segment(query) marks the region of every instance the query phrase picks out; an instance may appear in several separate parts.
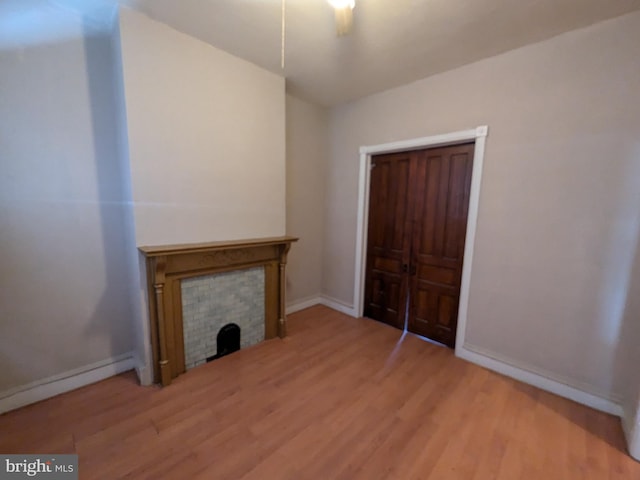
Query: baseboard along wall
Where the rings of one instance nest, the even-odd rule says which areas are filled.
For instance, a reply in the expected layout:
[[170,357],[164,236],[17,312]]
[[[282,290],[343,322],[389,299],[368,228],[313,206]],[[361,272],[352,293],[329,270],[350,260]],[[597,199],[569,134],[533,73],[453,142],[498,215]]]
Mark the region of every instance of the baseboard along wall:
[[133,353],[127,353],[98,362],[18,387],[0,393],[0,414],[50,398],[91,384],[130,370],[134,369],[135,365]]
[[[608,398],[550,377],[541,372],[535,372],[533,368],[517,365],[507,359],[499,358],[474,346],[466,345],[460,350],[456,351],[456,355],[465,360],[488,369],[549,392],[601,411],[623,418],[623,410],[619,400],[614,398]],[[319,295],[290,304],[286,313],[293,313],[320,304],[354,317],[356,317],[357,308],[323,295]]]
[[[0,393],[0,414],[12,410],[94,383],[135,368],[139,376],[144,376],[131,352],[22,386]],[[617,399],[605,398],[523,367],[514,365],[505,359],[499,359],[487,354],[476,347],[466,345],[455,354],[465,360],[522,382],[609,414],[621,417],[628,440],[633,434],[634,419],[629,419]],[[286,311],[290,314],[317,305],[323,305],[356,318],[355,308],[330,297],[318,295],[288,304]]]
[[357,317],[357,313],[355,308],[340,301],[324,295],[318,295],[291,302],[286,308],[286,313],[291,314],[316,305],[323,305],[350,316],[353,317]]
[[532,367],[516,364],[512,361],[484,351],[477,347],[466,344],[456,352],[456,356],[475,364],[525,383],[603,412],[622,417],[623,411],[619,398],[607,398],[597,393],[588,391],[557,378],[552,378],[549,373],[537,371]]

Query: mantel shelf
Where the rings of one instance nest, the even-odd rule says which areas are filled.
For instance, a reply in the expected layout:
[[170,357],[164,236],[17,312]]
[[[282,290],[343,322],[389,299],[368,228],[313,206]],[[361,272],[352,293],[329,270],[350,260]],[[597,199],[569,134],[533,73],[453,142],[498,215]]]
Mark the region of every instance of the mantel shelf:
[[213,250],[217,250],[276,245],[286,243],[298,242],[298,238],[290,236],[283,236],[281,237],[273,237],[250,239],[245,239],[233,241],[222,241],[202,243],[181,244],[152,246],[144,246],[138,248],[146,257],[182,254],[187,253],[195,253]]

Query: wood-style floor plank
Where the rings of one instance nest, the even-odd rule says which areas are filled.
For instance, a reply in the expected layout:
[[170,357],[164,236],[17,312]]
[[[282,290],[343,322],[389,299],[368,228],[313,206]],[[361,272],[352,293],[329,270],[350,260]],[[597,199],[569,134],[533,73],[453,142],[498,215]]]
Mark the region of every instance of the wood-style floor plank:
[[618,419],[520,383],[456,358],[452,352],[368,319],[354,319],[319,305],[290,316],[289,338],[271,340],[187,372],[167,388],[138,386],[131,372],[4,415],[0,415],[0,453],[79,453],[81,479],[213,479],[217,480],[384,479],[502,479],[640,479],[640,465],[627,455]]

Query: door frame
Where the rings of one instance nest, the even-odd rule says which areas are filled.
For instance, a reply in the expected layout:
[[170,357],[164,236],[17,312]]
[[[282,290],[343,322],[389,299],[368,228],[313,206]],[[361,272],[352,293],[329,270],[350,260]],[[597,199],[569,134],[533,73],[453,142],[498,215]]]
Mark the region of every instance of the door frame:
[[485,149],[488,126],[484,125],[472,129],[376,145],[360,146],[360,158],[356,242],[356,252],[354,298],[354,307],[357,318],[363,316],[366,267],[370,185],[371,156],[375,155],[458,144],[475,141],[472,175],[467,222],[456,335],[455,352],[458,357],[462,351],[465,339],[468,309],[470,283],[473,259]]

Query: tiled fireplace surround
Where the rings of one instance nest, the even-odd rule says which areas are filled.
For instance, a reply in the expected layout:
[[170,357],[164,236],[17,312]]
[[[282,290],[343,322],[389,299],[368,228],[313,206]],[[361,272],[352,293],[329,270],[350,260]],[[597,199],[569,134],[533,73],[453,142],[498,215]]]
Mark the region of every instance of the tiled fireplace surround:
[[228,323],[237,323],[241,328],[242,347],[252,345],[264,339],[286,336],[285,297],[285,269],[288,250],[297,239],[292,236],[260,239],[167,246],[141,247],[140,250],[146,258],[150,326],[155,382],[167,386],[176,377],[187,370],[204,362],[206,358],[216,354],[216,337],[220,327]]
[[205,363],[207,358],[217,354],[217,334],[222,327],[229,323],[236,323],[241,328],[241,348],[252,346],[265,339],[264,311],[265,279],[263,266],[184,279],[181,283],[182,309],[184,342],[185,368],[189,369]]

